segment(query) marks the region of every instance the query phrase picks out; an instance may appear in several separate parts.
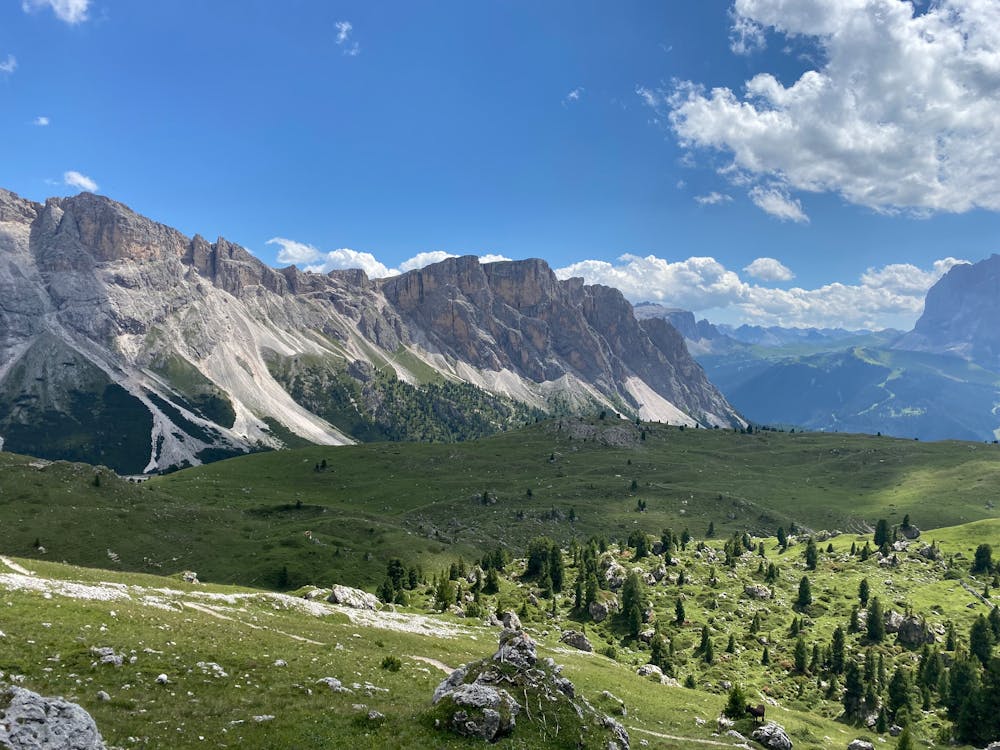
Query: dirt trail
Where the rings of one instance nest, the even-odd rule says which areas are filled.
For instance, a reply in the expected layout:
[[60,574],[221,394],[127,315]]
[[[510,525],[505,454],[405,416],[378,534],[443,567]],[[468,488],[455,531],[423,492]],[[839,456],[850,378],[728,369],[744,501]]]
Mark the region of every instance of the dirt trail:
[[684,743],[691,743],[714,746],[731,748],[735,746],[734,743],[728,743],[711,740],[702,739],[678,736],[660,733],[655,731],[638,728],[639,727],[629,727],[630,731],[638,732],[650,735],[658,738],[672,740]]
[[253,629],[274,632],[294,640],[319,646],[325,646],[327,644],[272,628],[253,624],[236,618],[230,617],[219,612],[215,608],[186,601],[180,603],[185,607],[195,610],[222,620],[239,623]]
[[440,661],[432,658],[416,655],[408,655],[409,658],[426,663],[439,669],[445,673],[450,675],[454,670]]

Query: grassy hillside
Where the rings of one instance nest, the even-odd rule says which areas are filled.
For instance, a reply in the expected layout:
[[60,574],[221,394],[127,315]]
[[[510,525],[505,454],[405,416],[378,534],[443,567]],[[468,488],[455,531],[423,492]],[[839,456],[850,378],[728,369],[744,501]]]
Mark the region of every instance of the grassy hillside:
[[[408,593],[409,607],[369,614],[259,591],[16,558],[0,560],[0,670],[6,678],[46,695],[64,695],[92,712],[110,745],[161,747],[245,747],[274,748],[336,746],[482,747],[482,742],[461,740],[434,728],[429,698],[448,668],[493,654],[499,631],[476,618],[430,613],[435,588],[430,577]],[[644,739],[651,748],[674,749],[734,739],[716,734],[716,719],[725,704],[729,682],[741,685],[752,702],[766,702],[768,719],[782,723],[798,748],[844,748],[853,737],[876,738],[877,732],[840,721],[838,695],[829,698],[822,666],[800,674],[791,666],[796,638],[788,633],[793,618],[803,618],[802,636],[808,645],[829,643],[834,627],[846,627],[860,579],[867,578],[886,609],[913,610],[935,628],[953,622],[963,648],[973,618],[990,610],[961,584],[983,585],[964,569],[977,542],[1000,537],[1000,520],[936,530],[932,536],[945,556],[961,555],[963,569],[950,579],[946,563],[925,560],[912,544],[891,571],[849,552],[871,539],[847,534],[823,543],[815,571],[805,571],[803,540],[782,551],[774,538],[763,539],[765,557],[750,551],[728,566],[723,561],[723,540],[692,541],[685,550],[677,550],[664,578],[641,591],[652,606],[652,626],[673,644],[669,671],[692,688],[672,686],[635,675],[651,656],[649,648],[630,636],[624,618],[614,616],[598,624],[573,606],[572,583],[580,571],[567,556],[566,591],[552,602],[526,577],[524,560],[508,563],[497,595],[482,595],[478,604],[484,613],[499,608],[519,611],[526,630],[539,642],[539,658],[553,657],[581,695],[628,727],[634,748]],[[536,715],[520,715],[514,734],[496,745],[500,748],[558,748],[559,739]],[[912,709],[915,737],[940,742],[949,725],[942,708]],[[891,638],[869,647],[883,657],[887,676],[899,665],[913,671],[918,653],[895,644]],[[772,601],[756,601],[743,594],[747,583],[760,583],[759,562],[778,566]],[[656,555],[633,561],[635,549],[610,547],[609,560],[646,573],[664,562]],[[558,643],[561,630],[584,630],[599,653],[582,653]],[[798,612],[791,607],[801,575],[812,579],[815,604]],[[845,658],[861,661],[869,648],[862,633],[848,633]],[[703,626],[714,646],[715,658],[709,664],[698,646]],[[124,659],[121,666],[100,663],[96,648],[110,648]],[[337,677],[351,692],[333,692],[319,680]],[[677,600],[686,606],[684,623],[674,621]],[[748,735],[753,724],[743,717],[734,728]],[[385,668],[387,655],[400,659],[398,672]],[[764,644],[770,649],[770,666],[760,665]],[[762,617],[759,632],[750,632],[754,612]],[[169,676],[166,686],[155,682],[160,672]],[[370,722],[369,710],[385,716]],[[111,700],[98,700],[101,689]]]
[[751,435],[614,421],[563,419],[482,440],[449,445],[377,444],[338,448],[315,447],[243,457],[179,472],[136,486],[104,472],[97,487],[94,468],[66,463],[44,464],[0,452],[0,552],[38,557],[35,540],[47,549],[44,559],[151,572],[197,571],[203,579],[273,588],[334,580],[372,588],[380,581],[387,560],[395,555],[429,570],[459,555],[478,557],[485,545],[504,544],[519,551],[529,539],[542,533],[564,543],[598,534],[623,540],[636,528],[657,535],[665,526],[702,536],[711,522],[720,536],[735,530],[774,535],[778,526],[864,531],[880,516],[897,523],[908,512],[923,529],[1000,516],[1000,447],[973,443],[926,443],[869,436],[762,432]]

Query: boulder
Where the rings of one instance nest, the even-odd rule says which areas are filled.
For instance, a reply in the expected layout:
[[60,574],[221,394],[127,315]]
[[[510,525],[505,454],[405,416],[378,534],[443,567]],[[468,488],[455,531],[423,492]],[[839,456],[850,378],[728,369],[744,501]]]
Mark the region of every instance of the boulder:
[[516,724],[515,717],[520,707],[505,689],[477,683],[459,685],[454,689],[439,698],[437,702],[444,703],[450,715],[451,728],[459,734],[492,742],[510,733]]
[[500,617],[500,621],[505,629],[516,630],[521,630],[522,626],[521,622],[517,614],[512,611],[504,611]]
[[356,609],[377,610],[380,608],[380,602],[376,596],[362,590],[340,585],[334,585],[328,599],[329,602],[345,606]]
[[573,630],[568,630],[563,632],[560,641],[576,649],[587,652],[592,652],[593,648],[591,643],[583,633]]
[[664,680],[664,675],[661,668],[656,665],[647,663],[639,667],[636,672],[638,676],[647,678],[662,683]]
[[83,708],[62,698],[47,698],[17,686],[0,689],[0,747],[12,750],[105,750],[106,747],[93,719]]
[[520,669],[531,669],[537,661],[536,646],[534,641],[522,631],[504,630],[499,639],[499,648],[493,657],[493,661],[504,663],[509,663]]
[[597,601],[591,602],[588,608],[589,613],[594,622],[601,623],[612,613],[618,611],[617,600],[609,600],[605,602]]
[[875,747],[873,743],[866,740],[859,739],[855,739],[847,746],[847,750],[875,750]]
[[618,722],[610,716],[605,716],[601,721],[602,726],[610,732],[612,736],[607,745],[608,750],[629,750],[630,746],[630,739],[628,734],[623,725]]
[[646,644],[650,644],[655,636],[656,632],[654,628],[650,628],[640,631],[637,637],[639,641]]
[[934,561],[940,560],[942,557],[940,550],[937,546],[924,544],[918,551],[918,554],[926,559]]
[[903,619],[897,630],[897,640],[900,644],[910,648],[914,648],[926,644],[931,644],[935,642],[935,637],[933,633],[924,621],[920,618],[914,616],[910,616]]
[[914,540],[920,537],[920,532],[919,528],[912,524],[908,526],[901,526],[899,529],[904,537],[909,540]]
[[785,732],[784,728],[774,722],[769,722],[755,729],[751,735],[752,739],[772,750],[792,750],[793,746],[792,742]]
[[627,572],[624,567],[616,563],[612,563],[607,569],[604,574],[608,587],[613,591],[617,590],[623,586],[627,576]]
[[888,634],[894,634],[898,632],[904,621],[904,616],[900,613],[893,610],[890,610],[884,614],[885,629]]
[[772,598],[772,591],[767,586],[760,584],[748,584],[744,586],[744,594],[751,598],[764,600]]

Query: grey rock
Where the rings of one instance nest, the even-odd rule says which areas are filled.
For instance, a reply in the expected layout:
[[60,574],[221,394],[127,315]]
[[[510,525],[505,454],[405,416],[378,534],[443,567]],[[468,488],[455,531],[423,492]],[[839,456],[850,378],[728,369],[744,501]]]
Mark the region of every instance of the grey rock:
[[47,698],[13,685],[0,691],[0,747],[16,750],[105,750],[105,744],[92,717],[80,706],[60,698]]
[[464,666],[456,669],[444,680],[438,685],[434,692],[432,699],[432,703],[436,704],[447,694],[463,683],[468,672],[468,668]]
[[99,701],[106,702],[111,700],[110,694],[103,690],[97,692],[96,697]]
[[494,661],[512,664],[520,669],[529,669],[535,666],[537,660],[536,647],[535,641],[522,631],[516,631],[504,630],[500,637],[498,650],[493,657]]
[[847,750],[875,750],[875,747],[873,743],[866,740],[859,739],[855,739],[847,746]]
[[381,603],[376,596],[362,590],[341,585],[334,584],[327,601],[356,609],[377,610],[381,607]]
[[898,633],[905,619],[902,614],[893,610],[889,610],[884,615],[885,629],[887,633],[892,634]]
[[504,628],[512,630],[521,630],[522,626],[521,622],[517,614],[512,611],[504,611],[501,616],[501,623]]
[[771,589],[762,584],[748,584],[744,586],[744,592],[749,598],[764,600],[769,599],[773,596]]
[[485,740],[492,741],[509,733],[516,724],[516,715],[520,709],[517,703],[506,690],[478,683],[460,685],[443,697],[442,701],[447,703],[452,728],[460,734]]
[[618,611],[618,605],[617,600],[613,599],[605,601],[592,601],[588,607],[588,612],[593,620],[598,623],[603,622],[609,615]]
[[769,722],[754,730],[751,736],[752,739],[773,750],[792,750],[793,746],[792,742],[785,732],[784,728],[774,722]]
[[579,650],[587,652],[593,652],[593,647],[591,643],[583,633],[573,630],[568,630],[563,632],[560,638],[561,642]]
[[913,648],[926,644],[931,644],[935,642],[935,636],[924,620],[915,616],[911,616],[903,619],[899,625],[897,631],[897,641],[906,647]]
[[615,563],[608,567],[604,574],[605,580],[612,591],[616,591],[623,586],[628,574],[625,568],[619,564]]
[[[231,453],[284,445],[263,419],[274,419],[299,436],[321,444],[347,444],[352,438],[318,415],[322,402],[297,403],[288,393],[292,383],[315,377],[315,392],[325,394],[333,369],[306,370],[296,355],[307,353],[332,361],[342,356],[337,342],[358,341],[377,355],[358,354],[345,373],[364,385],[373,381],[375,364],[403,349],[426,361],[428,352],[460,366],[447,369],[450,377],[468,367],[471,373],[509,372],[531,393],[542,383],[566,382],[562,395],[570,406],[589,407],[593,392],[610,404],[635,402],[627,384],[639,382],[667,402],[710,425],[729,426],[743,422],[694,361],[679,333],[664,320],[638,320],[620,291],[574,279],[560,281],[542,260],[480,264],[474,256],[455,258],[388,279],[371,280],[358,269],[311,275],[292,267],[274,270],[225,238],[188,237],[104,197],[87,194],[35,203],[0,189],[0,362],[15,364],[0,370],[0,431],[7,439],[5,449],[44,454],[55,445],[41,438],[33,446],[12,427],[30,427],[42,413],[69,414],[74,391],[101,394],[107,386],[120,386],[136,422],[125,439],[136,442],[135,454],[116,459],[119,473],[135,473],[197,463],[206,446]],[[630,424],[578,425],[609,445],[638,442],[641,429]],[[380,406],[376,396],[366,393],[362,406],[371,414]],[[222,411],[204,408],[205,399],[233,407]],[[95,459],[103,445],[74,458]],[[279,355],[271,344],[278,338],[289,352]],[[231,412],[250,416],[236,427]],[[172,383],[171,372],[185,373]]]
[[664,680],[664,675],[661,668],[655,664],[648,664],[641,665],[637,670],[637,675],[641,677],[651,678],[658,682],[662,683]]
[[601,725],[611,733],[612,737],[607,746],[609,749],[613,747],[620,748],[620,750],[629,750],[630,746],[630,738],[624,726],[610,716],[605,716],[601,721]]

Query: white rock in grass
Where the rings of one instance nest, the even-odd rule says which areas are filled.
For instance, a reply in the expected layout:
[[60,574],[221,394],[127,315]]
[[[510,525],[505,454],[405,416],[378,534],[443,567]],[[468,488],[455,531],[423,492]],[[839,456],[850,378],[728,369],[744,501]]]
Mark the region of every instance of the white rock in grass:
[[0,747],[16,750],[107,750],[103,740],[92,717],[80,706],[60,698],[45,698],[31,691],[17,687],[7,687],[0,695]]
[[166,685],[169,681],[168,675],[162,673],[157,676],[155,680],[157,684]]

